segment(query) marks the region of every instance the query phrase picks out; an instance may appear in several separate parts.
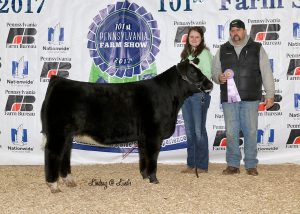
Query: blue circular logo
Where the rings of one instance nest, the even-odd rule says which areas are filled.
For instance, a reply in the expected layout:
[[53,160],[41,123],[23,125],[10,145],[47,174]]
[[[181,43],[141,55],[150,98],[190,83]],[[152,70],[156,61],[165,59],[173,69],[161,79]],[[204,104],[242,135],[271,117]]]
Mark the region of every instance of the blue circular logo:
[[103,71],[107,72],[109,75],[121,77],[126,76],[138,75],[144,70],[148,69],[151,64],[155,61],[155,57],[159,51],[158,47],[160,46],[159,32],[156,21],[154,21],[152,15],[145,10],[145,8],[141,7],[136,4],[126,1],[124,2],[119,2],[115,5],[110,5],[106,8],[100,11],[98,15],[94,17],[93,22],[89,28],[90,30],[88,34],[88,47],[90,51],[90,55],[93,59],[95,64]]

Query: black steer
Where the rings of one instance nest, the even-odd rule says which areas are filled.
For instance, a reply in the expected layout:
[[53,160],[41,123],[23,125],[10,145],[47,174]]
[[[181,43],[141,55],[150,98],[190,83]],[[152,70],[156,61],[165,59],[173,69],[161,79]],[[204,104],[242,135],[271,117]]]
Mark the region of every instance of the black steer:
[[187,60],[185,60],[163,72],[152,79],[132,83],[112,84],[99,84],[82,82],[70,80],[55,76],[51,77],[41,111],[42,132],[46,138],[45,153],[45,173],[46,181],[52,192],[60,192],[57,182],[60,176],[68,186],[74,186],[76,185],[71,176],[71,169],[70,160],[73,137],[88,137],[99,144],[110,145],[134,141],[138,141],[139,155],[139,166],[140,172],[143,178],[149,178],[151,183],[158,183],[156,176],[158,156],[163,139],[169,138],[174,132],[176,123],[177,115],[185,99],[195,93],[202,91],[208,91],[212,90],[213,85],[211,81],[204,76],[198,68]]

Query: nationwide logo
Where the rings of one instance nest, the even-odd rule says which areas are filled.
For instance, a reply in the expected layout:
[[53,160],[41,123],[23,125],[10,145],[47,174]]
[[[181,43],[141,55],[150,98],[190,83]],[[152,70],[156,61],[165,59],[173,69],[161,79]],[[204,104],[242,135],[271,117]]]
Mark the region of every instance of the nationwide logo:
[[229,36],[229,26],[230,20],[228,20],[224,23],[226,24],[218,24],[217,27],[217,37],[220,42],[227,40]]
[[289,137],[286,144],[286,148],[300,148],[300,129],[291,129]]
[[290,60],[287,72],[287,80],[300,80],[300,58],[296,58],[298,59],[290,59]]
[[[224,130],[217,130],[214,141],[213,146],[213,150],[217,150],[215,151],[222,150],[226,150],[227,143],[226,136],[226,131]],[[241,131],[239,134],[240,139],[239,140],[239,145],[242,146],[243,146],[243,134]]]
[[289,117],[295,120],[299,120],[300,118],[300,95],[299,93],[295,93],[293,97],[294,99],[294,108],[296,112],[297,110],[297,113],[293,112],[289,112]]
[[275,133],[274,129],[271,129],[270,126],[272,125],[268,124],[264,129],[258,129],[257,143],[263,145],[263,144],[267,145],[265,144],[271,145],[269,144],[274,144],[274,138],[275,134],[273,133]]
[[35,80],[30,80],[27,78],[29,74],[29,63],[28,61],[24,59],[24,56],[17,60],[13,60],[11,64],[12,64],[11,73],[13,79],[7,79],[7,84],[13,85],[16,86],[32,85],[34,81]]
[[[35,116],[35,112],[33,112],[33,105],[35,101],[35,96],[29,95],[9,95],[7,99],[7,100],[5,108],[5,115],[14,116]],[[6,89],[6,93],[20,93],[18,94],[25,93],[34,93],[36,92],[18,91],[7,91]]]
[[288,46],[293,48],[298,49],[300,48],[300,24],[298,23],[293,23],[292,26],[292,34],[294,41],[288,41]]
[[262,96],[261,103],[260,101],[258,109],[259,111],[259,116],[280,116],[282,115],[282,111],[281,113],[280,109],[281,108],[280,104],[282,100],[282,95],[278,94],[275,94],[274,99],[274,104],[271,108],[267,109],[266,109],[264,101],[264,96]]
[[[187,39],[187,35],[189,30],[191,27],[192,26],[178,26],[177,29],[174,42],[174,47],[183,47],[186,43]],[[198,26],[202,28],[204,33],[205,33],[206,29],[205,26]]]
[[250,33],[250,37],[255,40],[255,41],[260,42],[264,45],[281,45],[281,41],[277,41],[275,40],[279,40],[279,32],[281,28],[280,24],[253,24],[251,27]]
[[297,40],[300,40],[300,24],[298,23],[293,23],[293,38]]
[[35,41],[35,36],[37,33],[37,32],[36,28],[35,28],[30,27],[26,28],[21,27],[23,28],[10,28],[9,31],[6,43],[6,47],[9,48],[36,48]]
[[221,44],[222,43],[223,43],[228,39],[229,35],[229,26],[230,20],[228,20],[224,23],[226,24],[218,24],[217,27],[217,32],[216,36],[219,42],[218,44],[212,44],[213,48],[218,49],[220,48]]
[[300,111],[300,94],[296,93],[294,95],[294,107],[296,111]]
[[24,129],[23,127],[23,123],[16,128],[12,128],[11,131],[11,141],[13,145],[14,146],[8,146],[8,150],[14,152],[29,152],[33,151],[33,147],[28,146],[28,138],[27,129]]
[[23,79],[26,77],[28,77],[28,61],[25,61],[23,56],[22,58],[21,56],[20,60],[16,61],[12,61],[12,75],[14,78]]
[[23,128],[23,124],[21,124],[17,129],[13,128],[11,130],[11,140],[14,145],[22,146],[27,145],[28,142],[27,137],[27,129],[25,129]]
[[63,44],[64,40],[64,28],[60,26],[60,23],[59,23],[54,27],[49,27],[48,30],[48,43],[51,45],[59,45]]
[[257,134],[258,151],[269,152],[273,152],[279,149],[278,148],[277,146],[274,146],[275,138],[275,130],[271,128],[271,125],[269,124],[262,129],[258,129]]
[[50,78],[54,75],[59,76],[66,78],[69,77],[69,71],[71,68],[71,63],[69,62],[44,62],[40,77],[40,81],[43,82],[49,82]]
[[56,52],[65,52],[70,50],[70,47],[66,46],[63,45],[65,41],[65,31],[64,26],[63,28],[59,22],[58,24],[53,27],[49,27],[48,30],[47,39],[49,46],[43,46],[43,50],[45,51]]

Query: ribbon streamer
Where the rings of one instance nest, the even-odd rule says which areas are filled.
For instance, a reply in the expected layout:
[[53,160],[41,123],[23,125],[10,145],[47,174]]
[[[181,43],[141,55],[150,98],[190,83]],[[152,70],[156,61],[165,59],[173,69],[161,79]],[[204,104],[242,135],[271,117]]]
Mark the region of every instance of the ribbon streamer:
[[228,99],[228,103],[233,103],[242,101],[239,94],[235,83],[233,78],[234,76],[234,72],[230,69],[226,69],[224,73],[227,78],[227,89]]

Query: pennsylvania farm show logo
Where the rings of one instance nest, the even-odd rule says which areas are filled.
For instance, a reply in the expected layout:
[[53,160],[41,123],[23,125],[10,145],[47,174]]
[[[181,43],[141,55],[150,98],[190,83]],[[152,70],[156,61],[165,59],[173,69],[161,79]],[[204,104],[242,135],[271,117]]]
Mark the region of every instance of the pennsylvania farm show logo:
[[93,21],[89,27],[89,31],[87,36],[88,40],[87,46],[91,57],[93,61],[90,78],[90,82],[107,82],[112,83],[137,81],[143,79],[149,79],[156,75],[156,71],[155,58],[159,51],[160,39],[160,33],[158,26],[151,13],[147,12],[145,8],[125,0],[124,2],[118,2],[114,5],[108,5],[107,8],[100,10],[98,14],[94,17]]

